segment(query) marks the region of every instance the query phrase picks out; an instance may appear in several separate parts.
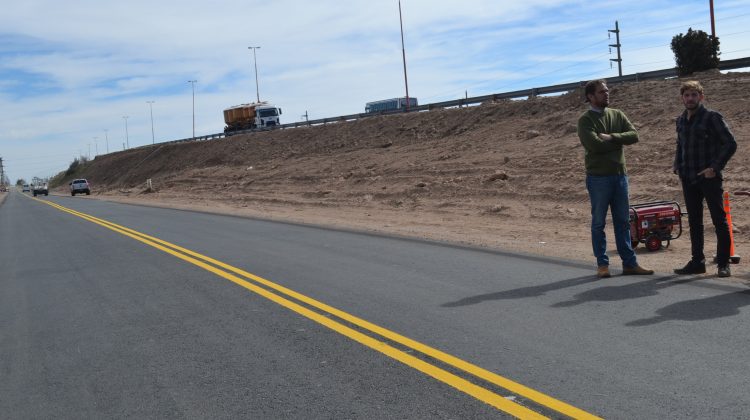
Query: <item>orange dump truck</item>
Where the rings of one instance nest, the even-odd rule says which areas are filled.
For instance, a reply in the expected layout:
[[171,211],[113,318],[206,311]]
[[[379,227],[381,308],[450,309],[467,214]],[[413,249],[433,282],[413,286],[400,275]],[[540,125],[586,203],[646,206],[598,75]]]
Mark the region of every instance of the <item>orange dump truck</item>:
[[280,121],[279,117],[282,112],[281,109],[266,102],[243,104],[228,108],[223,111],[225,124],[224,132],[228,134],[239,131],[252,129],[273,127],[280,125]]

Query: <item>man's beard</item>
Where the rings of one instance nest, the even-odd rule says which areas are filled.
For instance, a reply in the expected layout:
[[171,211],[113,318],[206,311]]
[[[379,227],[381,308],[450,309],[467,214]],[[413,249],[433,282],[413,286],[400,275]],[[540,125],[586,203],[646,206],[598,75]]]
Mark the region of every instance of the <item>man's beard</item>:
[[698,102],[694,102],[696,103],[686,103],[684,104],[686,109],[691,110],[696,110],[700,103]]

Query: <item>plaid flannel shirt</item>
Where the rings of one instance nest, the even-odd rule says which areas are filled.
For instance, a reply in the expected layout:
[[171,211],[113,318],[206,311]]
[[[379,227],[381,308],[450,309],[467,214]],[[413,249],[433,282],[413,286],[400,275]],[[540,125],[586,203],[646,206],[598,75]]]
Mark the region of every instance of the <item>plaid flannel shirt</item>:
[[706,108],[701,104],[692,118],[688,120],[687,111],[683,112],[676,122],[677,140],[676,154],[673,167],[683,181],[693,184],[697,183],[701,177],[696,174],[709,167],[713,168],[718,178],[722,179],[721,172],[736,150],[737,145],[734,137],[720,113]]

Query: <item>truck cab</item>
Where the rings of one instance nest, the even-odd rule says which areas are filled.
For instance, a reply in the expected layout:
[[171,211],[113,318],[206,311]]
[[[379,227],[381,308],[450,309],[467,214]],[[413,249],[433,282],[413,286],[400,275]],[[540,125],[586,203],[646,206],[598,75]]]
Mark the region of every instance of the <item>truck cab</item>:
[[259,127],[268,127],[280,125],[280,119],[279,117],[282,112],[281,109],[276,107],[272,105],[264,105],[256,108],[256,125]]

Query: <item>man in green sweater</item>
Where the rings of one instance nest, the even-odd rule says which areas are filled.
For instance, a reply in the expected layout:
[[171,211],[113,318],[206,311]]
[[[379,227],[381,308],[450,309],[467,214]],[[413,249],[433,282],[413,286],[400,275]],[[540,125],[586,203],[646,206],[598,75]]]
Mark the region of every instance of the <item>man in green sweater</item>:
[[617,250],[623,265],[623,275],[652,275],[654,270],[645,269],[638,264],[631,242],[629,211],[628,179],[625,163],[624,146],[638,142],[638,134],[634,127],[622,111],[609,108],[609,91],[605,80],[594,80],[588,82],[585,87],[586,101],[590,103],[590,109],[579,118],[577,126],[578,135],[585,151],[586,185],[590,197],[592,218],[591,231],[593,252],[597,260],[597,277],[602,278],[610,277],[605,229],[607,212],[611,209],[613,225]]

